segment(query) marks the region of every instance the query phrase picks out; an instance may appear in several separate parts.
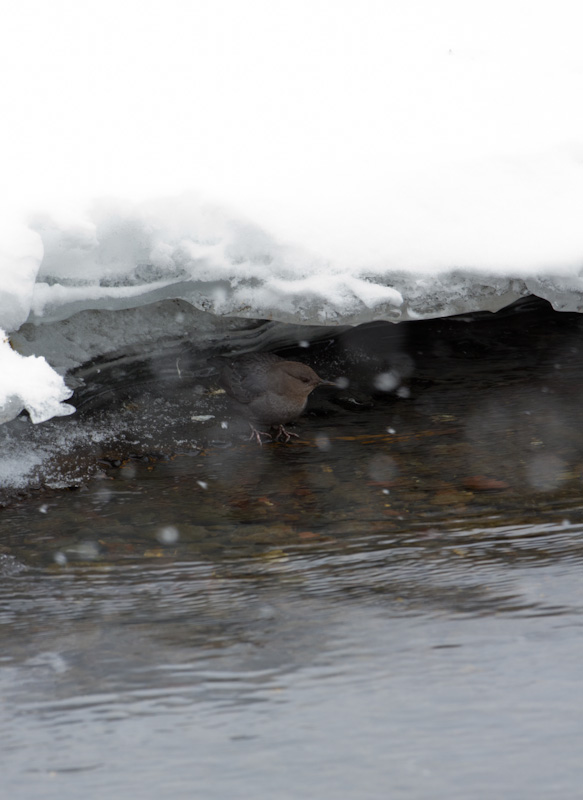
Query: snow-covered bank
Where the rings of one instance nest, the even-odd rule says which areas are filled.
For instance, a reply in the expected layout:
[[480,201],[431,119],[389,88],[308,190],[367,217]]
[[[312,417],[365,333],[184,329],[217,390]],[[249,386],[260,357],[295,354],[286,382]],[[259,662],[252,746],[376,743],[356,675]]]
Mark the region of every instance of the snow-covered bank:
[[[387,262],[372,259],[349,263],[279,240],[258,225],[187,195],[176,198],[139,203],[101,202],[80,218],[61,220],[45,215],[32,222],[43,257],[5,285],[0,304],[0,322],[20,321],[12,335],[13,345],[24,356],[43,356],[62,374],[92,358],[131,345],[188,333],[201,342],[211,335],[237,328],[244,319],[267,319],[300,325],[343,326],[378,320],[398,322],[487,310],[496,311],[530,294],[546,299],[559,311],[583,311],[583,271],[580,260],[559,256],[562,247],[557,244],[557,257],[545,268],[536,260],[509,268],[495,261],[487,267],[483,254],[468,266],[440,266],[425,259],[417,269],[401,267],[395,255]],[[29,387],[36,387],[37,394],[26,402],[5,404],[4,420],[23,408],[43,407],[57,414],[64,389],[47,371],[30,373]],[[6,398],[19,395],[18,387],[9,387],[9,372],[4,372]],[[163,301],[181,301],[179,306],[163,305]],[[22,373],[36,361],[22,362]],[[35,422],[47,416],[32,412]],[[136,313],[146,305],[148,313]]]
[[[12,7],[0,29],[0,66],[15,79],[0,84],[3,123],[0,255],[0,323],[23,358],[43,355],[60,374],[94,356],[175,333],[180,324],[194,339],[238,327],[240,319],[268,319],[304,325],[343,326],[374,320],[402,321],[501,308],[530,293],[549,300],[557,310],[583,311],[583,69],[578,2],[567,0],[530,4],[517,0],[494,1],[480,8],[457,0],[396,2],[383,0],[300,0],[292,4],[264,0],[154,3],[56,0],[51,5],[34,1]],[[26,398],[6,370],[0,395],[4,420],[25,405],[36,419],[62,411],[63,386],[29,359],[18,366],[29,373]],[[174,313],[164,302],[188,303]],[[145,306],[153,310],[141,315],[129,313]],[[19,356],[4,351],[15,365]]]

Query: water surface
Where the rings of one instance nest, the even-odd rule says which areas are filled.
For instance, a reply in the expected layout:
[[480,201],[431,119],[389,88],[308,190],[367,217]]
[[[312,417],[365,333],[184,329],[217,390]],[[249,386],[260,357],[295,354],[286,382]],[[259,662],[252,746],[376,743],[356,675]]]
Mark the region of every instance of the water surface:
[[[258,448],[232,420],[216,415],[204,442],[199,435],[167,455],[106,449],[98,476],[74,491],[46,492],[3,510],[0,520],[0,572],[2,781],[5,797],[280,798],[517,798],[579,797],[583,773],[582,480],[580,332],[577,320],[551,315],[552,324],[536,315],[512,332],[513,318],[500,327],[442,322],[395,348],[393,331],[373,331],[381,355],[354,359],[363,333],[309,353],[321,373],[341,370],[351,378],[348,392],[318,397],[298,426],[300,440]],[[374,387],[375,375],[399,374],[391,390]]]

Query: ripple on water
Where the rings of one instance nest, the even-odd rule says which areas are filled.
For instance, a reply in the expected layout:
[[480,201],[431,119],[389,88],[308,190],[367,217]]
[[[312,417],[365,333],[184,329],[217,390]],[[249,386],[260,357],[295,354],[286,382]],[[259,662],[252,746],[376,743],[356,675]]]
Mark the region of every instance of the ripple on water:
[[[346,396],[320,400],[299,423],[299,442],[258,448],[235,435],[197,454],[129,461],[122,452],[86,488],[3,510],[0,520],[0,623],[2,627],[0,731],[6,744],[3,776],[9,796],[75,797],[100,795],[155,797],[192,797],[193,786],[206,798],[262,796],[361,798],[430,796],[435,798],[577,796],[581,785],[582,615],[583,429],[579,423],[581,369],[565,338],[580,339],[579,327],[532,326],[516,346],[512,318],[490,338],[486,323],[438,322],[424,339],[420,327],[407,329],[412,370],[404,376],[410,396],[392,394],[373,377],[394,370],[378,326],[368,362],[358,348],[362,331],[341,336],[331,362],[351,377]],[[324,374],[322,360],[331,350],[314,351],[314,365]],[[553,369],[559,350],[564,369]]]

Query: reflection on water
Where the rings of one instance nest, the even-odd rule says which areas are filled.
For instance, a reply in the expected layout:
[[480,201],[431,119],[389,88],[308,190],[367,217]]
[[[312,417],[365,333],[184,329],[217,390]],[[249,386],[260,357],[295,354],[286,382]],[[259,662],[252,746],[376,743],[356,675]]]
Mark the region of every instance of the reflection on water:
[[[427,336],[394,343],[394,329],[375,328],[367,362],[361,357],[361,329],[341,338],[331,355],[324,347],[313,355],[350,378],[350,391],[319,399],[299,425],[301,441],[260,447],[228,432],[213,431],[207,446],[166,459],[127,458],[75,492],[53,493],[3,511],[0,520],[0,677],[3,786],[7,797],[226,798],[405,798],[578,797],[581,783],[582,632],[583,448],[580,408],[579,328],[554,317],[519,327],[532,347],[501,329],[451,323],[448,337]],[[391,372],[391,391],[375,388],[374,375]]]

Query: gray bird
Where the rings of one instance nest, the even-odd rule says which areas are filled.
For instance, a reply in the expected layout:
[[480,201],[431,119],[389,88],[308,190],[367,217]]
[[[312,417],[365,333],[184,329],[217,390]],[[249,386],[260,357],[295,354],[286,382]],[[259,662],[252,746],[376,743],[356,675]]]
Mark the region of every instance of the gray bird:
[[250,439],[254,438],[262,445],[261,435],[273,439],[272,434],[257,429],[256,425],[267,426],[277,428],[276,440],[283,437],[286,443],[291,437],[299,435],[286,430],[284,425],[297,418],[305,408],[309,394],[317,387],[322,385],[335,386],[335,383],[320,378],[312,368],[300,362],[289,361],[270,353],[254,353],[233,358],[224,365],[220,373],[219,382],[221,386],[232,399],[235,410],[249,420],[252,430]]

